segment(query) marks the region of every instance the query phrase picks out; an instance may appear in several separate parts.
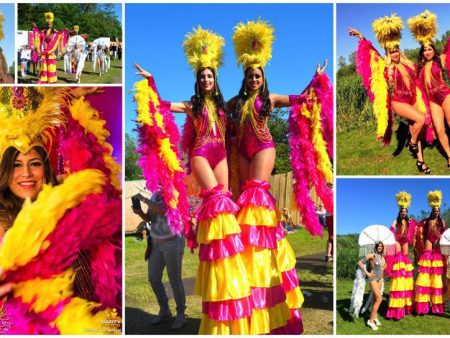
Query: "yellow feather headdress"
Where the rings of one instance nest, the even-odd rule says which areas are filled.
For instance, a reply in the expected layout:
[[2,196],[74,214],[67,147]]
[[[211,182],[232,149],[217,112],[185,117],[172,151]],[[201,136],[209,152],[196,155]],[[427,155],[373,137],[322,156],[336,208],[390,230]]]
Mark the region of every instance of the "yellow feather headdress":
[[428,45],[434,43],[434,39],[437,34],[437,15],[427,10],[424,11],[424,12],[416,16],[409,18],[407,22],[409,28],[414,38],[422,45]]
[[61,108],[63,95],[53,92],[46,95],[49,89],[43,88],[37,89],[33,87],[1,87],[0,92],[0,163],[6,148],[13,147],[23,153],[28,153],[34,146],[39,145],[48,148],[52,133],[53,128],[60,125],[65,120]]
[[77,33],[79,32],[79,27],[80,26],[76,25],[74,27],[73,25],[74,32]]
[[211,67],[217,72],[218,68],[222,65],[224,40],[222,37],[208,30],[202,29],[199,25],[198,28],[193,30],[193,32],[187,34],[183,43],[183,47],[188,63],[193,69],[196,74],[200,68]]
[[375,33],[377,39],[382,47],[387,49],[391,49],[399,46],[401,39],[401,31],[403,28],[403,23],[400,17],[393,13],[390,17],[386,16],[375,20],[372,24],[372,28]]
[[45,19],[47,23],[52,23],[54,20],[54,14],[51,12],[46,12],[44,15]]
[[272,57],[272,45],[274,38],[273,31],[274,33],[274,28],[267,22],[258,19],[257,21],[250,21],[246,24],[240,22],[234,29],[233,42],[238,65],[243,65],[244,71],[250,67],[254,69],[259,67],[264,68],[267,63]]
[[438,190],[434,190],[436,191],[430,191],[427,196],[430,207],[435,208],[433,207],[437,207],[440,208],[442,200],[442,192]]
[[3,12],[0,11],[0,40],[3,40],[4,37],[3,26],[4,19]]
[[402,191],[395,195],[397,202],[398,206],[403,209],[404,207],[405,209],[409,208],[411,200],[411,196],[408,192],[404,191]]

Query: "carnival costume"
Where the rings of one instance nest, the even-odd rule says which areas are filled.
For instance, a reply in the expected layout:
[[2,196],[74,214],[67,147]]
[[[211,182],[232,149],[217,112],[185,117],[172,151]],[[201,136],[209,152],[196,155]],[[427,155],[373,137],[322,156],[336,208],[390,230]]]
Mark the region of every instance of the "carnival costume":
[[[280,213],[277,208],[275,200],[269,191],[271,185],[265,181],[246,181],[238,201],[240,209],[237,219],[242,231],[242,238],[245,248],[243,255],[251,288],[254,307],[251,319],[250,334],[299,334],[304,332],[300,310],[303,300],[295,267],[296,261],[294,252],[285,238],[285,232],[280,221]],[[313,204],[309,196],[309,179],[313,175],[316,189],[329,211],[333,209],[331,192],[326,186],[326,181],[332,181],[331,165],[327,151],[331,149],[324,138],[331,143],[332,137],[332,114],[331,87],[326,75],[316,75],[312,83],[300,96],[291,96],[292,111],[290,115],[290,132],[292,136],[292,160],[296,182],[293,189],[297,192],[302,189],[302,203],[298,203],[307,229],[313,234],[321,234],[321,227],[315,214]],[[262,100],[259,92],[249,93],[241,111],[235,113],[236,119],[234,128],[237,152],[249,161],[261,150],[275,147],[267,125],[268,117],[261,115]],[[244,69],[264,67],[271,57],[273,34],[273,28],[265,22],[259,20],[239,24],[235,29],[233,40],[238,61]],[[310,156],[310,162],[314,169],[310,172],[304,171],[306,164],[301,156]],[[316,149],[311,141],[312,133],[317,137]],[[309,153],[299,154],[302,146],[308,149]],[[230,164],[236,173],[237,160]],[[298,137],[304,127],[307,133]],[[312,209],[313,216],[308,214]],[[298,173],[303,172],[303,178]]]
[[[450,93],[450,89],[444,81],[442,65],[433,60],[431,60],[425,64],[420,71],[419,76],[420,81],[427,94],[430,101],[442,106],[445,99]],[[422,13],[408,20],[408,25],[414,38],[418,41],[421,46],[425,46],[434,45],[434,39],[437,33],[436,15],[427,10]],[[450,44],[448,41],[444,49],[444,54],[450,56]]]
[[[414,268],[408,254],[404,255],[401,250],[395,254],[392,267],[390,286],[389,303],[386,317],[389,318],[399,320],[407,314],[411,314],[412,310],[414,289]],[[391,229],[397,242],[402,246],[406,243],[413,245],[414,234],[416,223],[412,220],[402,220],[401,224],[397,223]],[[411,199],[411,195],[403,191],[396,194],[397,203],[401,210],[408,209]]]
[[[235,217],[238,207],[230,198],[231,194],[222,192],[223,187],[219,185],[211,189],[206,189],[201,192],[203,202],[196,213],[198,231],[195,236],[187,223],[189,219],[186,190],[184,183],[185,173],[179,164],[180,158],[177,147],[179,135],[170,112],[170,103],[160,100],[153,79],[148,80],[149,89],[146,80],[137,83],[138,118],[140,137],[140,149],[141,157],[139,161],[143,169],[149,190],[154,190],[152,185],[159,181],[165,198],[169,191],[180,206],[176,206],[170,196],[167,200],[169,224],[177,234],[181,231],[171,219],[171,213],[185,222],[184,232],[190,248],[194,249],[199,244],[199,257],[200,261],[195,286],[195,293],[202,297],[202,318],[198,334],[250,334],[248,320],[252,312],[251,294],[244,263],[241,254],[244,248],[240,236],[241,231]],[[196,117],[188,115],[182,142],[184,151],[190,156],[203,156],[213,168],[226,157],[224,140],[226,120],[224,112],[217,109],[213,101],[215,93],[210,97],[206,97],[202,114]],[[210,66],[217,73],[217,69],[221,65],[223,38],[199,27],[187,36],[183,46],[189,63],[197,74],[200,69]],[[173,168],[162,167],[162,159],[170,158]],[[175,177],[176,186],[172,185]],[[150,104],[150,115],[148,110]]]
[[0,266],[3,270],[2,283],[13,283],[12,290],[4,301],[0,321],[3,334],[53,334],[120,333],[121,293],[121,192],[119,176],[120,167],[111,155],[113,147],[105,141],[109,134],[98,112],[87,103],[84,98],[74,99],[68,89],[36,89],[29,87],[10,88],[6,87],[0,89],[1,108],[0,113],[0,157],[11,146],[23,153],[27,153],[36,146],[42,146],[58,164],[58,173],[69,173],[64,182],[56,186],[45,185],[34,202],[26,199],[12,226],[4,235],[0,248]]
[[[40,55],[41,68],[38,83],[43,84],[57,83],[57,67],[56,69],[57,57],[55,54],[58,48],[60,41],[62,38],[62,33],[47,28],[41,31],[38,28],[34,27],[32,31],[33,33],[33,45],[39,51]],[[46,12],[45,17],[47,23],[53,23],[54,15],[52,12]]]
[[[369,278],[369,282],[383,280],[380,292],[382,296],[384,289],[384,284],[383,275],[386,264],[395,251],[395,238],[392,232],[387,227],[380,225],[373,225],[365,228],[360,234],[358,239],[358,243],[360,247],[359,253],[359,257],[365,257],[369,254],[375,253],[374,262],[373,278]],[[366,277],[362,270],[358,267],[356,271],[354,283],[352,291],[351,304],[349,310],[354,316],[359,317],[359,315],[370,309],[373,304],[373,294],[371,290],[365,304],[363,303],[366,283]],[[383,257],[379,257],[375,250],[376,250],[376,246],[379,242],[383,243],[384,249]],[[366,259],[362,260],[366,265]]]
[[[443,278],[444,260],[438,246],[441,235],[445,230],[445,225],[443,222],[438,224],[438,220],[426,219],[420,225],[416,240],[423,243],[427,240],[432,243],[432,250],[425,250],[421,255],[418,263],[419,269],[415,289],[415,309],[417,314],[427,314],[429,311],[429,303],[432,302],[432,313],[441,314],[444,312],[443,297]],[[428,195],[429,205],[433,208],[440,207],[442,199],[442,191],[431,191]]]
[[[373,46],[371,42],[364,38],[359,41],[356,56],[356,67],[357,73],[361,76],[363,84],[373,105],[374,114],[377,120],[377,130],[376,135],[378,139],[382,139],[385,144],[389,144],[391,140],[394,118],[391,103],[396,102],[406,103],[412,105],[416,105],[418,109],[425,117],[426,139],[430,144],[434,139],[431,117],[426,94],[422,86],[415,75],[415,70],[413,65],[401,60],[399,64],[390,66],[388,63],[388,56],[385,60]],[[378,19],[373,22],[372,27],[380,44],[386,51],[400,46],[401,32],[403,25],[402,19],[394,14],[389,17],[385,17]]]

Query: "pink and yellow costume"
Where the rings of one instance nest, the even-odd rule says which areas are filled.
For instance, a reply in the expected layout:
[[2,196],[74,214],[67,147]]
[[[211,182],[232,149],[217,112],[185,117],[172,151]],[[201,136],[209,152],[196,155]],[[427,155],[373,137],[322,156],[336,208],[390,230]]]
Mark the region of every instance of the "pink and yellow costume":
[[442,71],[438,64],[434,61],[431,61],[431,66],[429,70],[426,65],[421,69],[419,76],[421,83],[427,92],[428,98],[431,102],[435,103],[441,106],[446,98],[446,97],[450,95],[450,89],[444,80]]
[[[389,302],[386,317],[389,318],[399,320],[403,318],[407,314],[411,314],[412,310],[414,291],[414,268],[408,255],[403,255],[401,250],[395,254],[392,269],[390,284]],[[415,222],[412,220],[407,221],[403,220],[402,224],[397,224],[395,228],[393,226],[391,229],[395,236],[396,241],[401,245],[408,243],[412,245],[415,226]]]
[[441,314],[444,312],[443,296],[444,291],[443,284],[443,280],[444,260],[438,246],[441,235],[445,230],[445,226],[437,224],[436,220],[424,220],[421,225],[422,231],[418,232],[419,240],[428,241],[432,242],[432,250],[426,250],[421,255],[418,263],[419,271],[416,282],[415,297],[415,310],[417,314],[428,314],[429,310],[429,303],[432,302],[432,313]]

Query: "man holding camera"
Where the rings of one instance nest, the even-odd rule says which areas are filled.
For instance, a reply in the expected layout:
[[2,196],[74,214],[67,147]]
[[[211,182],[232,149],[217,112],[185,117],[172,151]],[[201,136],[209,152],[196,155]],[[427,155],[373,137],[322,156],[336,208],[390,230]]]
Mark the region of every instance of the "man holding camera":
[[[156,325],[172,318],[172,314],[168,305],[168,299],[162,281],[162,276],[164,268],[166,266],[169,279],[173,292],[176,304],[177,315],[171,329],[176,330],[181,328],[186,324],[185,309],[186,298],[181,274],[182,268],[182,261],[185,244],[185,240],[182,236],[174,235],[168,225],[166,216],[165,215],[166,207],[163,200],[161,189],[153,194],[149,200],[140,194],[133,196],[133,212],[138,215],[145,221],[151,224],[149,234],[147,237],[147,248],[145,254],[145,261],[148,261],[148,278],[152,289],[156,296],[160,307],[159,314],[152,320],[152,324]],[[139,201],[144,202],[148,207],[146,214],[141,208]]]

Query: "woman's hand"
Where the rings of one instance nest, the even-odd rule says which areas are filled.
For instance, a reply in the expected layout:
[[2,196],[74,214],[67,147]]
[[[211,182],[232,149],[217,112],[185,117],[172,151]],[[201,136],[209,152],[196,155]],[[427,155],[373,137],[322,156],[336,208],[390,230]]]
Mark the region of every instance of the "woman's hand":
[[70,92],[70,96],[72,96],[74,98],[87,97],[85,96],[92,95],[96,95],[101,94],[105,92],[105,89],[102,87],[78,87],[76,88],[71,90]]
[[360,40],[364,38],[364,37],[359,31],[355,29],[350,27],[348,30],[349,35],[351,36],[355,36],[359,38]]
[[321,67],[320,62],[317,66],[316,73],[319,75],[323,74],[328,64],[327,58],[326,60],[325,58],[324,65],[325,66]]
[[139,71],[135,74],[138,75],[142,76],[146,79],[152,77],[152,74],[143,69],[139,64],[135,63],[134,62],[133,67],[134,67]]
[[366,274],[369,279],[374,278],[375,274],[372,272],[367,272],[366,270]]

